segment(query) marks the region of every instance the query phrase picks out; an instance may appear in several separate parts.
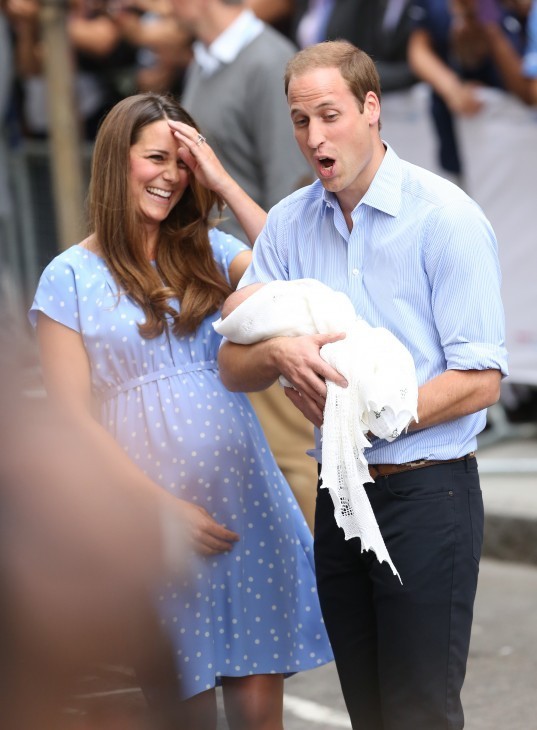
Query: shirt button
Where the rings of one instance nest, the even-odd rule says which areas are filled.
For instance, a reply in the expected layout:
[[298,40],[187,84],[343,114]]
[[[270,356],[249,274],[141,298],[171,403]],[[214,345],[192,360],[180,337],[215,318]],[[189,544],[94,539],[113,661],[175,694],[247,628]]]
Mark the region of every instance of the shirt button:
[[360,270],[357,268],[353,268],[352,271],[352,275],[356,277],[360,275]]

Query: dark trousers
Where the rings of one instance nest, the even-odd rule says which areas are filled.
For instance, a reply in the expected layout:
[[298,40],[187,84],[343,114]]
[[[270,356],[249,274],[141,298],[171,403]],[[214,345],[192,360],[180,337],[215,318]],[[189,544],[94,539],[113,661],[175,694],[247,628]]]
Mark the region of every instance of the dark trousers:
[[345,540],[343,530],[336,525],[332,500],[328,489],[318,488],[315,522],[315,561],[320,601],[344,696],[354,730],[459,730],[465,726],[460,694],[465,674],[483,533],[483,505],[476,460],[472,458],[378,478],[365,487],[391,557],[402,578],[402,585],[386,563],[380,564],[371,551],[362,552],[359,538]]

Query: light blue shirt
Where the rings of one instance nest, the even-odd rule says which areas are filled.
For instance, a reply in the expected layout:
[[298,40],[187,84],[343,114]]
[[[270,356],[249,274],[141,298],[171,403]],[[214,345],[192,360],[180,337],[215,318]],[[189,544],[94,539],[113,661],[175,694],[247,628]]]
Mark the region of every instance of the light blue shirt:
[[[496,369],[507,375],[506,351],[504,344],[504,316],[500,293],[500,273],[495,234],[479,206],[455,185],[430,172],[401,160],[388,145],[386,154],[366,194],[352,212],[353,228],[350,233],[335,195],[324,190],[319,180],[287,197],[271,209],[266,224],[254,246],[253,261],[239,284],[314,277],[349,296],[357,312],[372,325],[388,328],[413,354],[419,385],[449,369],[466,370]],[[476,435],[485,427],[485,410],[447,423],[402,435],[391,443],[377,439],[365,454],[370,463],[401,463],[418,459],[448,459],[462,456],[476,448]]]

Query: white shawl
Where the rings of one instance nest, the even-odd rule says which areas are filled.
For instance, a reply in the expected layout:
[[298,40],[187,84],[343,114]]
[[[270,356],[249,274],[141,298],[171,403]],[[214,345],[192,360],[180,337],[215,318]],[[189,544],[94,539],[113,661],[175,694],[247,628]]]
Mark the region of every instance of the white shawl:
[[[379,437],[391,441],[404,431],[412,419],[417,420],[417,399],[418,387],[413,359],[409,352],[393,334],[381,327],[373,328],[357,315],[349,298],[314,279],[302,279],[291,281],[273,281],[257,290],[224,319],[217,320],[213,326],[218,333],[238,344],[251,344],[274,337],[346,332],[345,339],[324,345],[320,351],[321,357],[346,378],[349,387],[343,388],[330,381],[327,382],[327,394],[322,431],[322,486],[329,489],[334,505],[337,525],[343,528],[346,539],[360,537],[362,550],[373,550],[380,562],[387,561],[394,574],[400,577],[389,555],[363,485],[372,481],[363,451],[371,445],[365,434],[370,432]],[[281,378],[282,385],[292,385]]]

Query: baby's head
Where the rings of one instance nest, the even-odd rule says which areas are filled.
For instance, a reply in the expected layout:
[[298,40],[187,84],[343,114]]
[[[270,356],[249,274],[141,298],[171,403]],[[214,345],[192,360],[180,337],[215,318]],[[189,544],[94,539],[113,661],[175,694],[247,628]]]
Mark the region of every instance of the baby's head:
[[221,314],[221,319],[224,320],[230,314],[243,302],[259,289],[266,284],[260,283],[254,283],[238,289],[228,296],[222,307]]

